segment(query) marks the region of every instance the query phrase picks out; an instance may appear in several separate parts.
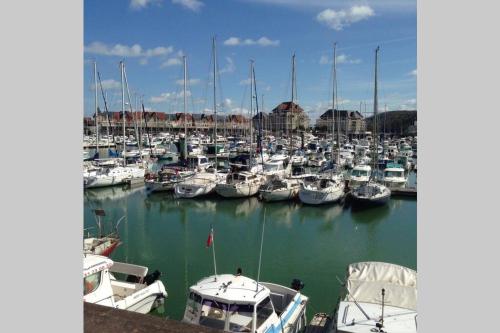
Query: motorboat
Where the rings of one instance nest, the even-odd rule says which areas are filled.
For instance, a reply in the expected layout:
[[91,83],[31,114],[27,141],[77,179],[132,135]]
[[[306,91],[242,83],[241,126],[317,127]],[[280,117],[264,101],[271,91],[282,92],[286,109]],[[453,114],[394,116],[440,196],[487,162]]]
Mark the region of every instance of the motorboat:
[[312,182],[303,183],[299,191],[299,197],[301,201],[306,204],[313,205],[317,205],[337,202],[344,197],[344,191],[345,185],[344,181],[338,178],[330,177],[322,177]]
[[[159,280],[161,273],[156,271],[148,275],[148,267],[119,262],[115,262],[107,257],[89,254],[85,254],[83,260],[83,282],[84,290],[83,301],[120,309],[146,314],[161,305],[167,296],[167,293],[161,280]],[[123,279],[117,278],[122,275],[127,277]]]
[[194,176],[196,173],[195,171],[183,168],[171,166],[165,166],[156,174],[150,174],[147,176],[145,181],[146,189],[149,193],[156,192],[170,191],[174,190],[175,185],[184,181]]
[[300,189],[301,183],[299,179],[288,178],[282,179],[275,177],[262,186],[259,191],[260,195],[264,201],[279,201],[290,200],[296,198],[298,194]]
[[371,172],[371,167],[368,165],[356,165],[352,170],[350,174],[349,183],[349,188],[353,189],[365,184],[370,180]]
[[201,172],[185,180],[174,185],[174,190],[176,197],[181,198],[192,198],[201,196],[206,195],[212,193],[215,189],[217,183],[224,179],[218,173],[212,172]]
[[263,175],[265,175],[267,179],[277,177],[281,178],[285,177],[286,173],[286,169],[285,169],[283,164],[283,160],[278,160],[274,161],[271,159],[269,160],[263,164]]
[[230,274],[224,274],[203,278],[190,288],[186,308],[184,313],[183,322],[222,330],[227,332],[284,333],[298,333],[304,329],[306,322],[306,306],[309,298],[302,294],[303,283],[299,280],[293,279],[292,288],[273,283],[256,281],[237,273],[236,275]]
[[391,195],[391,191],[388,187],[378,183],[374,181],[370,181],[354,189],[350,192],[355,204],[374,205],[382,205],[387,204],[389,200]]
[[247,197],[255,195],[258,191],[260,187],[263,183],[265,179],[263,176],[246,171],[241,171],[239,172],[235,172],[228,174],[225,181],[217,184],[215,188],[216,192],[220,195],[224,197]]
[[417,333],[417,272],[409,268],[395,264],[380,262],[360,262],[351,264],[347,268],[344,295],[340,299],[334,313],[331,328],[325,332],[334,333],[361,333],[382,332]]
[[98,170],[88,171],[84,172],[83,178],[84,182],[84,188],[92,188],[109,186],[120,185],[125,183],[126,181],[134,179],[144,179],[145,171],[144,167],[138,166],[116,166],[118,167],[106,168],[99,168]]
[[397,189],[406,187],[407,182],[407,178],[405,174],[405,169],[401,165],[393,163],[388,163],[386,167],[383,172],[383,181],[384,185],[385,185],[391,189]]
[[325,157],[323,153],[318,153],[311,155],[308,160],[307,165],[313,167],[322,167],[323,165],[326,161]]

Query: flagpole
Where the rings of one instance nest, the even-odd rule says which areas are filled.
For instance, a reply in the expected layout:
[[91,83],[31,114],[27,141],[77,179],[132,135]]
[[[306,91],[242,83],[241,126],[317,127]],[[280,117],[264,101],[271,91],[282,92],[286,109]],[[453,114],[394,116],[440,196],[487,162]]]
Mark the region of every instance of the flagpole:
[[211,229],[212,247],[213,256],[214,266],[215,277],[215,281],[217,281],[217,277],[216,262],[215,252],[214,239],[213,226]]

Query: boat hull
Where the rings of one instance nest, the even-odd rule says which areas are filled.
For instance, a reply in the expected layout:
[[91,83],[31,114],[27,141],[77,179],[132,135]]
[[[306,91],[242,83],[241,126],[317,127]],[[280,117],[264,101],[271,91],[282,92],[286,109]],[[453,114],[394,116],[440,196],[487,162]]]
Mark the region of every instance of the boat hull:
[[221,184],[217,184],[215,188],[216,193],[224,197],[228,198],[232,198],[249,197],[255,195],[259,190],[260,184],[256,183],[252,184],[239,184],[235,185]]
[[344,192],[343,188],[339,189],[335,191],[327,192],[316,190],[311,190],[303,188],[299,190],[299,197],[302,203],[310,205],[318,205],[337,202],[344,196]]

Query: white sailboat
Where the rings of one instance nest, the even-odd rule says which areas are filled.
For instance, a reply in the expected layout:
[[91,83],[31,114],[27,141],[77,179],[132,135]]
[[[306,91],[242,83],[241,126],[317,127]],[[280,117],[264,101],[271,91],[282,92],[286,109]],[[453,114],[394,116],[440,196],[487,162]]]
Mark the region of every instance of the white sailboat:
[[372,158],[373,164],[373,170],[369,181],[363,185],[360,186],[351,191],[351,195],[355,202],[353,203],[367,205],[384,205],[389,201],[391,193],[389,188],[377,182],[375,178],[376,176],[376,164],[378,160],[378,149],[377,151],[378,143],[377,126],[378,100],[377,81],[378,55],[379,47],[377,47],[375,51],[375,75],[374,82],[374,115],[373,119],[374,123],[373,153],[374,157]]
[[[299,191],[299,197],[302,203],[313,205],[317,205],[337,202],[345,196],[345,185],[343,175],[333,166],[338,166],[338,163],[334,165],[318,179],[316,181],[304,183],[303,184]],[[332,159],[331,163],[333,164],[333,154],[334,126],[334,117],[336,106],[336,43],[334,43],[333,62],[333,87],[332,110]],[[337,157],[337,163],[339,160],[338,155]],[[337,155],[339,151],[337,148]]]
[[[144,166],[140,164],[132,165],[126,165],[126,158],[127,154],[126,149],[126,145],[123,145],[123,166],[118,166],[107,168],[100,168],[93,170],[85,170],[83,176],[84,184],[84,188],[90,188],[110,186],[123,184],[127,181],[133,179],[143,179],[145,174],[145,170]],[[122,89],[122,99],[123,121],[123,134],[125,138],[125,104],[124,79],[125,71],[123,62],[120,62]],[[97,87],[97,80],[95,80],[95,87]]]
[[336,333],[359,333],[384,332],[417,333],[417,271],[398,265],[379,262],[361,262],[349,265],[347,269],[347,276],[345,286],[345,295],[339,302],[333,317],[332,329],[327,332]]
[[224,182],[217,183],[215,187],[215,191],[220,195],[224,197],[230,198],[243,197],[247,197],[255,195],[259,190],[260,186],[264,183],[265,177],[257,174],[246,171],[242,171],[240,172],[235,172],[228,174]]

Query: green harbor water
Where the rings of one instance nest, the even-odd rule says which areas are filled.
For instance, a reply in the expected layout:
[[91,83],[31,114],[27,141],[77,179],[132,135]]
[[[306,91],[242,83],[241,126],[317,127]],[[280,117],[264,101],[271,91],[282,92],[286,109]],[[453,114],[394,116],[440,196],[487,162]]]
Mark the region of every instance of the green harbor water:
[[[144,185],[127,188],[117,187],[89,190],[84,191],[84,228],[96,226],[93,209],[102,208],[107,212],[104,220],[108,223],[127,216],[118,227],[122,243],[110,257],[114,260],[147,266],[152,273],[156,268],[163,273],[161,278],[168,292],[168,297],[163,308],[156,311],[157,315],[178,320],[182,319],[189,286],[206,276],[214,274],[212,251],[205,247],[211,224],[214,229],[214,241],[218,273],[235,273],[237,268],[241,267],[245,275],[256,279],[263,219],[266,218],[261,273],[261,280],[289,286],[293,278],[298,278],[305,282],[304,294],[310,297],[308,308],[308,321],[315,312],[331,312],[335,307],[340,290],[340,285],[336,277],[343,279],[348,264],[361,261],[383,261],[402,265],[415,269],[417,264],[417,199],[392,198],[387,206],[360,210],[355,210],[348,205],[305,206],[297,202],[263,203],[256,197],[241,199],[224,199],[214,196],[196,199],[175,199],[170,193],[146,194]],[[415,175],[411,174],[409,182],[415,183]]]

